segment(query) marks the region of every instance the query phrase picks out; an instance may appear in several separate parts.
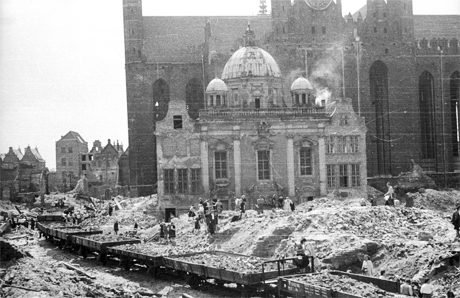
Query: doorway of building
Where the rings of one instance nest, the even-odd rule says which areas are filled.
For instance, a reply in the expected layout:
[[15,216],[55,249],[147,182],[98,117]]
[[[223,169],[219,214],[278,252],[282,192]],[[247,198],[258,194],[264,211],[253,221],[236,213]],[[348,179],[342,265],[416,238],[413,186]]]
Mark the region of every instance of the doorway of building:
[[165,222],[169,222],[171,218],[171,215],[176,216],[176,208],[165,208]]

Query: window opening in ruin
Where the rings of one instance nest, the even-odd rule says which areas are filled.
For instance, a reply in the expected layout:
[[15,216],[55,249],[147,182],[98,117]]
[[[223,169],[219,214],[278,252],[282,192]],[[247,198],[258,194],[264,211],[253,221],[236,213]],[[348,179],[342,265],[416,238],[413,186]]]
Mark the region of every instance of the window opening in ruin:
[[321,105],[322,107],[326,106],[326,100],[321,100]]
[[302,105],[306,105],[307,104],[306,95],[307,94],[302,94]]
[[261,151],[257,151],[258,165],[258,179],[261,180],[269,180],[270,178],[270,154],[269,150],[259,150]]
[[419,94],[420,110],[421,132],[421,136],[422,158],[435,158],[436,144],[435,120],[434,85],[434,80],[432,75],[428,71],[424,71],[419,78]]
[[256,97],[255,100],[255,107],[256,109],[260,109],[261,107],[261,105],[260,98]]
[[350,147],[349,153],[358,153],[359,149],[359,136],[349,136],[350,144],[349,149]]
[[215,178],[217,179],[221,179],[228,178],[227,171],[227,152],[225,151],[216,151],[215,154]]
[[300,95],[299,94],[295,94],[295,104],[296,106],[300,106]]
[[340,120],[340,124],[341,126],[345,126],[349,124],[348,121],[348,117],[349,116],[345,115],[341,117]]
[[331,154],[335,153],[335,146],[334,137],[330,136],[331,137],[326,137],[326,144],[327,154]]
[[214,100],[213,95],[210,95],[210,99],[209,104],[210,107],[214,106]]
[[94,160],[93,159],[93,156],[92,155],[88,155],[89,162],[90,161]]
[[338,136],[337,139],[338,143],[337,145],[338,153],[347,153],[347,137],[345,136]]
[[178,193],[183,194],[187,193],[188,187],[188,169],[179,169],[177,170],[178,178]]
[[339,165],[339,179],[340,187],[348,187],[348,165]]
[[153,111],[155,116],[155,120],[163,120],[167,113],[169,104],[170,97],[169,86],[163,79],[157,79],[153,85],[153,95],[154,109]]
[[61,159],[61,164],[62,166],[66,166],[66,159],[64,158]]
[[174,192],[174,169],[164,169],[164,193],[167,194],[173,194]]
[[186,88],[186,103],[188,107],[188,113],[191,118],[195,120],[199,118],[199,110],[204,109],[204,99],[203,101],[204,96],[202,84],[202,81],[196,78],[193,78],[187,83]]
[[201,187],[201,169],[191,169],[191,192],[192,194],[196,194],[200,193]]
[[174,129],[181,129],[183,128],[183,124],[182,117],[181,115],[174,115],[173,117]]
[[169,222],[172,216],[176,217],[176,208],[165,208],[165,222]]
[[311,152],[311,148],[307,147],[302,147],[300,150],[300,174],[303,176],[308,175],[312,175],[312,163]]
[[335,188],[336,186],[336,174],[335,165],[327,165],[327,184],[328,188]]
[[377,154],[375,168],[371,169],[375,172],[369,175],[384,174],[391,174],[391,146],[390,119],[388,93],[388,68],[382,61],[378,60],[372,64],[369,74],[370,82],[370,100],[375,109],[374,116],[375,133],[371,138],[373,139],[372,143],[375,147],[371,149]]
[[351,167],[351,181],[352,187],[359,186],[361,185],[360,180],[360,165],[358,164],[352,164]]
[[221,99],[220,95],[216,95],[216,106],[221,106]]
[[452,146],[453,156],[459,157],[459,148],[460,138],[459,131],[460,133],[459,121],[460,109],[459,105],[460,97],[460,71],[455,71],[450,78],[450,86],[451,108],[451,117],[452,135],[451,133],[452,141]]
[[82,164],[82,169],[81,167],[82,171],[86,171],[87,170],[86,165],[87,164]]
[[81,158],[82,161],[86,161],[86,155],[82,155]]

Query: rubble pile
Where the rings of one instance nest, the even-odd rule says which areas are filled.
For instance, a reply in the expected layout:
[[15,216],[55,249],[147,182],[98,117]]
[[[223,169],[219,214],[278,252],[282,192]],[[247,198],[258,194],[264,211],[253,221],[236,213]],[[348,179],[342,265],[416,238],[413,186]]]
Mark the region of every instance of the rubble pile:
[[[251,257],[235,255],[230,255],[215,254],[206,253],[202,254],[196,254],[188,256],[175,257],[175,259],[189,263],[192,263],[200,265],[204,265],[220,269],[225,269],[231,271],[235,271],[240,273],[249,274],[258,273],[262,272],[262,265],[265,260],[257,257]],[[277,271],[277,263],[266,263],[265,266],[265,271]],[[296,268],[290,263],[286,263],[285,269],[292,268]]]
[[440,278],[435,280],[433,283],[435,287],[435,289],[433,295],[435,297],[441,297],[449,290],[453,291],[455,295],[455,297],[459,297],[460,295],[460,270],[456,269],[452,269],[454,270],[444,273]]
[[[110,297],[116,298],[133,297],[132,293],[138,291],[142,293],[152,292],[141,288],[129,289],[122,287],[114,287],[100,283],[91,278],[86,275],[80,275],[77,271],[69,270],[59,262],[50,263],[50,259],[22,259],[12,266],[0,276],[3,281],[2,287],[0,287],[0,297],[7,297],[16,298],[23,297]],[[136,297],[144,297],[141,294]]]
[[118,249],[151,256],[161,256],[180,255],[199,252],[206,251],[207,248],[192,249],[186,246],[180,246],[162,245],[155,243],[139,243],[137,244],[127,244],[115,247]]
[[320,273],[316,274],[312,274],[290,278],[293,280],[311,285],[322,287],[328,289],[361,297],[379,297],[379,293],[381,295],[385,293],[374,285],[369,283],[362,282],[346,276],[335,275],[327,273]]
[[123,241],[127,240],[127,238],[121,235],[109,234],[98,234],[94,235],[87,235],[83,237],[97,242],[116,242]]
[[414,198],[415,207],[444,212],[451,214],[454,212],[456,206],[460,205],[460,191],[456,190],[450,191],[439,191],[428,189],[423,193],[408,193],[407,196]]

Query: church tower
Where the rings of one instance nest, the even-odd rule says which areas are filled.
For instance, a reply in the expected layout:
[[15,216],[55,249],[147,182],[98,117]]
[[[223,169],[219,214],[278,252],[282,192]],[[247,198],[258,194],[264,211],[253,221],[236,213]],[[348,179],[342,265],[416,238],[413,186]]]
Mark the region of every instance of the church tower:
[[143,46],[143,34],[142,11],[142,0],[123,0],[124,33],[125,49],[125,57],[126,63],[133,62],[139,62],[141,61]]

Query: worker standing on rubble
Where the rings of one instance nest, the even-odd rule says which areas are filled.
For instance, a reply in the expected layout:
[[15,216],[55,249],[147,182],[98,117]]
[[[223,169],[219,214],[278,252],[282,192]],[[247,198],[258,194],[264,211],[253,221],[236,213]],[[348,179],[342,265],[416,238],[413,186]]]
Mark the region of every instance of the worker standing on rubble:
[[108,213],[110,217],[111,216],[113,211],[113,207],[111,203],[109,203],[108,209]]
[[365,254],[364,259],[362,266],[362,270],[364,274],[364,275],[369,276],[373,276],[373,273],[374,269],[372,261],[370,260],[368,255],[366,255]]
[[257,208],[258,214],[263,214],[263,205],[265,201],[263,197],[262,196],[261,194],[257,200]]
[[388,202],[390,206],[394,206],[394,190],[392,186],[391,186],[389,182],[387,182],[388,191],[387,192],[385,195],[386,196],[388,196]]
[[454,226],[454,228],[456,231],[456,236],[454,240],[458,238],[460,238],[459,230],[460,228],[460,213],[459,215],[460,209],[460,205],[458,205],[455,212],[454,212],[452,216],[452,220],[451,221]]
[[403,283],[400,287],[400,293],[403,295],[409,296],[413,296],[413,293],[412,288],[410,284],[410,280],[403,280]]
[[287,198],[285,199],[283,204],[284,204],[283,208],[284,212],[290,214],[292,212],[291,208],[291,204],[292,202],[289,197],[285,197]]
[[114,224],[114,231],[116,235],[117,235],[117,234],[119,230],[119,224],[117,219]]
[[427,279],[422,285],[420,289],[420,293],[422,294],[422,298],[431,298],[434,289],[433,285],[429,284],[429,280]]

